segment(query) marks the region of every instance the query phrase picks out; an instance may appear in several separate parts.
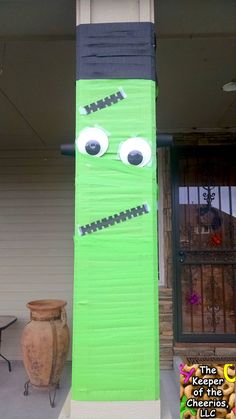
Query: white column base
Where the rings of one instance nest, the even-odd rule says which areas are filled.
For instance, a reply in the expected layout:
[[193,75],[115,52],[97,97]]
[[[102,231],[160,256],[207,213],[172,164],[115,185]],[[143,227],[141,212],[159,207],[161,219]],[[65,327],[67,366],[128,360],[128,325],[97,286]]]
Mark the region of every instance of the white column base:
[[160,400],[156,401],[144,401],[122,402],[87,402],[75,401],[71,400],[71,412],[70,419],[161,419],[160,412]]
[[70,419],[71,402],[71,391],[69,391],[69,392],[63,406],[58,418],[59,419]]

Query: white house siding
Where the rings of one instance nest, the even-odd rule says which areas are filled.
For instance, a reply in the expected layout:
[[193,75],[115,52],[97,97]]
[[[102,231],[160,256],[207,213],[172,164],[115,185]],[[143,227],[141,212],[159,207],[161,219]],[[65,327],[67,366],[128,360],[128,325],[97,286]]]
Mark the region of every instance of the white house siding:
[[59,150],[39,150],[37,151],[0,151],[0,314],[8,314],[17,316],[17,322],[2,333],[2,353],[10,359],[21,359],[20,339],[23,327],[29,320],[29,311],[26,307],[26,303],[31,300],[48,298],[68,300],[67,310],[70,329],[71,321],[73,279],[73,230],[74,208],[74,158],[60,156]]

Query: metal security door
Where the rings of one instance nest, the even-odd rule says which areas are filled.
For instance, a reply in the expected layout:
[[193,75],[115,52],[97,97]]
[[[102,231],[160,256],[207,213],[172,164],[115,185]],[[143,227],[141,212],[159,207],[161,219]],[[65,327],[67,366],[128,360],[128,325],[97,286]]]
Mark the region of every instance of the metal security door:
[[236,147],[206,147],[174,149],[172,163],[173,203],[174,234],[175,294],[175,336],[177,341],[188,342],[235,342],[236,324]]

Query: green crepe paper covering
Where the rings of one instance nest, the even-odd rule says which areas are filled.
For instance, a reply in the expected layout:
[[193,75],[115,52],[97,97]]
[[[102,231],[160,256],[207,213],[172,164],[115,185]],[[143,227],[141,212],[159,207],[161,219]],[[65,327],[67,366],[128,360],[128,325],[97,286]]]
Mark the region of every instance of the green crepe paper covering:
[[[159,399],[159,350],[157,277],[157,202],[155,105],[156,89],[154,81],[144,80],[79,80],[76,84],[77,93],[76,108],[76,138],[84,127],[100,127],[107,133],[109,138],[109,148],[103,156],[97,157],[81,154],[76,149],[76,189],[75,212],[75,251],[73,343],[72,399],[83,401],[120,401],[153,400]],[[152,147],[152,164],[143,168],[124,164],[119,158],[118,153],[120,144],[127,139],[135,136],[145,138]],[[151,212],[140,216],[83,236],[78,233],[78,226],[82,226],[140,205],[148,203]],[[117,92],[121,86],[128,97],[111,106],[88,115],[80,115],[79,108]]]

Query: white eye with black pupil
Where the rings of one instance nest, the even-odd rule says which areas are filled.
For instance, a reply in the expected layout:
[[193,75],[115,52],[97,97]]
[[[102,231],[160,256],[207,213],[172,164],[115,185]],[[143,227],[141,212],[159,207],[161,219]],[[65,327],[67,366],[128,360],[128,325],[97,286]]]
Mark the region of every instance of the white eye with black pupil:
[[108,148],[109,142],[108,138],[106,134],[102,129],[93,127],[87,127],[82,130],[76,140],[76,145],[80,153],[85,154],[96,157],[100,157],[106,152]]
[[146,165],[150,162],[152,153],[151,148],[147,141],[142,138],[138,137],[132,137],[134,138],[130,138],[123,143],[122,143],[119,151],[120,157],[123,163],[137,166],[142,167]]

